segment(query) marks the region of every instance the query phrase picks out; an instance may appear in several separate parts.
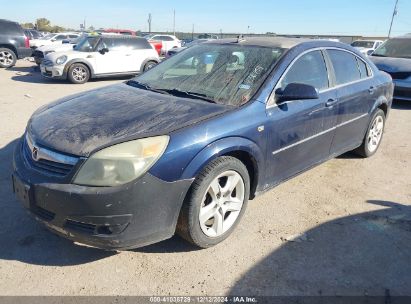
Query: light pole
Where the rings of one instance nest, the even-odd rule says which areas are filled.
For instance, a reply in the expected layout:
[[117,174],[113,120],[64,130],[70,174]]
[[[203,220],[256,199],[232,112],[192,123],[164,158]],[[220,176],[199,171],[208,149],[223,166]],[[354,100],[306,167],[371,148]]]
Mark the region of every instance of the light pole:
[[173,11],[173,34],[175,37],[175,8]]
[[149,34],[151,34],[151,26],[152,18],[151,13],[149,13],[148,20],[147,20],[149,28]]
[[398,12],[397,11],[398,1],[400,0],[396,0],[396,1],[393,13],[391,20],[388,36],[389,39],[391,37],[391,33],[394,19]]

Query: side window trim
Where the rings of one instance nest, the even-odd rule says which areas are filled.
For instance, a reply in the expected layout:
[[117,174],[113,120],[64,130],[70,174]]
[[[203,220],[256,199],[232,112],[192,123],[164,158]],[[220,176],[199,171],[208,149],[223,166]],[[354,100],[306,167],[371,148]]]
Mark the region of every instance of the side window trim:
[[[335,80],[335,72],[333,68],[332,68],[333,72],[334,86],[319,92],[325,92],[334,89],[343,87],[349,85],[367,80],[368,80],[374,77],[374,75],[373,70],[369,67],[368,63],[363,60],[363,59],[353,52],[343,49],[330,47],[329,47],[324,48],[325,53],[328,50],[334,50],[343,51],[348,53],[354,55],[357,60],[360,60],[366,64],[367,69],[370,74],[365,78],[361,78],[358,80],[338,85],[336,85]],[[327,52],[327,56],[329,59],[329,56]],[[332,64],[330,60],[331,66],[333,65]],[[357,69],[358,67],[358,62],[357,64]]]
[[317,47],[319,48],[315,48],[307,50],[298,55],[296,58],[294,58],[284,71],[271,92],[267,102],[267,104],[266,108],[276,107],[275,106],[277,105],[273,102],[274,98],[275,92],[279,87],[278,87],[281,83],[283,79],[295,63],[303,56],[312,52],[319,51],[322,55],[327,72],[329,88],[319,91],[319,93],[332,89],[331,86],[330,71],[328,65],[327,60],[324,53],[325,48],[323,47]]

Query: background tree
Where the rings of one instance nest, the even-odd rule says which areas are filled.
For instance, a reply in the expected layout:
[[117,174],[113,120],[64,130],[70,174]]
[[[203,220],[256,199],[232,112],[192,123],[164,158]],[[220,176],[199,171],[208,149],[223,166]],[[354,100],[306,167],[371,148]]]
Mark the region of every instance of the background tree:
[[34,24],[30,22],[26,23],[22,23],[21,26],[26,29],[30,29],[34,28]]
[[48,19],[44,18],[38,18],[36,21],[36,25],[38,30],[41,31],[51,31],[52,27],[51,28],[51,23]]

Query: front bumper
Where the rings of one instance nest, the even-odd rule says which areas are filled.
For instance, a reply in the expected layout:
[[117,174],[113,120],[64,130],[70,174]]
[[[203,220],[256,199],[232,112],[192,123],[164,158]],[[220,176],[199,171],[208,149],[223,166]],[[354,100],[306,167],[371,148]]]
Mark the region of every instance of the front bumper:
[[[130,249],[147,245],[169,238],[175,233],[175,229],[181,206],[192,180],[183,180],[169,183],[159,179],[148,173],[134,182],[118,187],[93,187],[76,185],[71,183],[72,174],[67,178],[57,178],[39,172],[30,166],[22,152],[23,141],[19,142],[14,153],[13,164],[13,188],[25,207],[40,221],[53,231],[60,235],[77,242],[108,250]],[[73,170],[75,170],[80,166],[76,166]]]
[[67,79],[67,74],[64,68],[64,65],[45,65],[44,62],[45,60],[43,59],[40,65],[40,67],[41,75],[47,78],[60,79],[64,80]]
[[393,81],[395,86],[394,91],[394,100],[398,100],[411,101],[411,80],[398,80],[394,79]]

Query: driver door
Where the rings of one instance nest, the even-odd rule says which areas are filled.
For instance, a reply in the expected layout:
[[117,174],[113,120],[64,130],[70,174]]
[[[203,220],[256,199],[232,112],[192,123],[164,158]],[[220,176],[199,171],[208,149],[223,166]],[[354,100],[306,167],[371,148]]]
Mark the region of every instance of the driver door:
[[336,119],[329,110],[336,98],[336,91],[330,87],[326,63],[322,51],[314,50],[303,55],[293,63],[280,80],[274,91],[283,90],[289,83],[300,83],[314,86],[319,92],[319,99],[286,101],[277,104],[273,95],[267,107],[267,114],[269,119],[267,148],[268,178],[271,184],[276,184],[328,158],[333,136]]
[[[99,75],[110,74],[122,73],[127,72],[127,64],[129,57],[126,56],[126,51],[122,44],[122,39],[106,38],[102,38],[98,44],[96,52],[93,53],[96,65],[95,66],[95,74]],[[103,52],[104,48],[108,50],[108,52]]]

